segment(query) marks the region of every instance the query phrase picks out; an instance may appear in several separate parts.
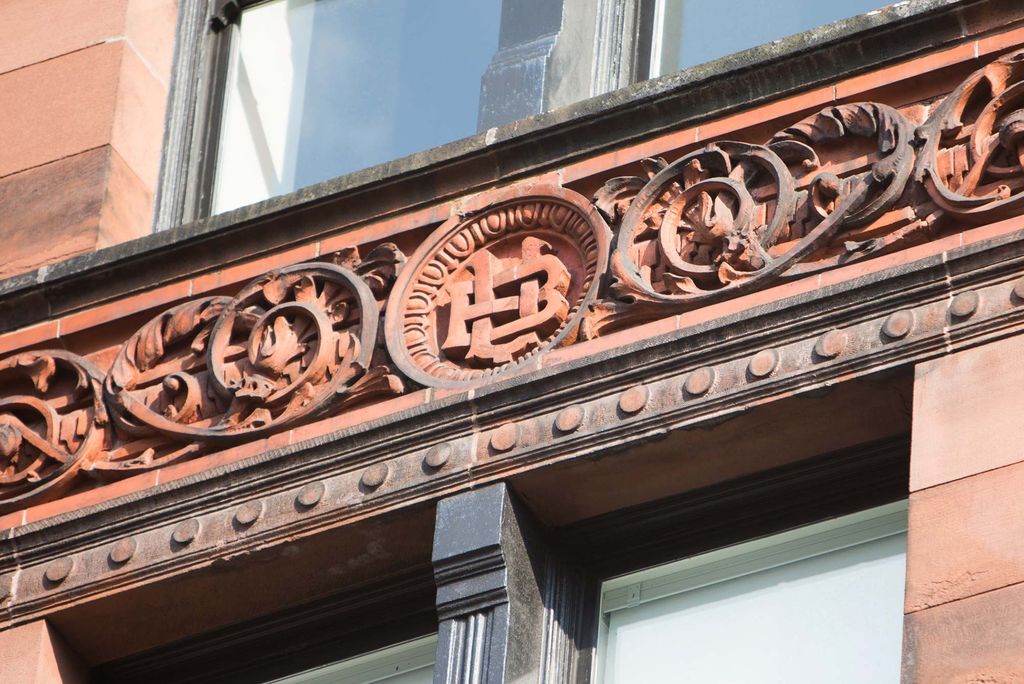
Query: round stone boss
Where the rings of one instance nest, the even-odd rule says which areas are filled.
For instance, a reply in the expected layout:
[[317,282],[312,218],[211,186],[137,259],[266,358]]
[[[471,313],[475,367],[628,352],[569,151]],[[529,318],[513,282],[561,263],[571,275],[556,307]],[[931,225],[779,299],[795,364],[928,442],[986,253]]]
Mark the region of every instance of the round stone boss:
[[606,271],[612,233],[594,207],[578,193],[554,186],[533,186],[526,196],[507,191],[489,196],[491,203],[478,211],[453,217],[441,225],[417,250],[399,276],[390,295],[385,316],[386,343],[393,360],[406,375],[422,385],[455,389],[475,387],[512,371],[543,352],[575,341],[583,313],[596,297],[602,274]]

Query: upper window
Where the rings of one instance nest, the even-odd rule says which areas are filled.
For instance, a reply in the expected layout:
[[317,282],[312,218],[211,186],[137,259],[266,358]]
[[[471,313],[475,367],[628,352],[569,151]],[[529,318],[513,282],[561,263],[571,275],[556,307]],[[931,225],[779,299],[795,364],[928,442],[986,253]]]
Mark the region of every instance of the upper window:
[[819,0],[784,0],[780,2],[766,2],[762,0],[654,0],[650,66],[650,76],[658,76],[713,60],[839,20],[882,8],[892,0],[843,0],[839,2],[823,2]]
[[844,684],[898,682],[900,677],[906,538],[906,502],[871,510],[735,546],[606,582],[602,591],[602,622],[599,684],[645,684],[651,682],[698,682],[702,684],[824,682]]
[[230,209],[474,134],[477,128],[481,80],[498,47],[501,0],[274,0],[244,9],[231,50],[214,197],[214,212]]
[[842,3],[795,0],[770,3],[759,0],[266,0],[218,0],[230,12],[220,21],[219,49],[227,51],[226,67],[219,69],[223,98],[214,98],[211,130],[216,132],[213,167],[202,172],[199,211],[222,212],[453,141],[649,77],[665,74],[884,5],[884,0],[848,0]]

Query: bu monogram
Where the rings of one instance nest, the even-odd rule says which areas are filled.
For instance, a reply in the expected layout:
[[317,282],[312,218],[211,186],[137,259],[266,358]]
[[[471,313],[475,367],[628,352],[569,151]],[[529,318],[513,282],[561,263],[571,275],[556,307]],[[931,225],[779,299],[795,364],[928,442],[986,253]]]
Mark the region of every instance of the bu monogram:
[[540,346],[543,340],[556,332],[569,316],[570,306],[566,298],[571,280],[570,274],[564,263],[555,256],[549,243],[535,237],[526,237],[521,244],[521,258],[501,260],[486,249],[478,250],[467,260],[464,270],[451,286],[451,305],[448,332],[443,348],[447,356],[469,362],[479,360],[491,364],[509,363],[519,356]]
[[428,387],[469,388],[525,365],[539,353],[576,340],[582,315],[596,296],[601,274],[607,265],[610,231],[592,204],[578,194],[564,188],[535,186],[531,195],[516,197],[512,190],[479,211],[452,217],[414,254],[396,282],[385,315],[386,342],[393,361],[407,376]]

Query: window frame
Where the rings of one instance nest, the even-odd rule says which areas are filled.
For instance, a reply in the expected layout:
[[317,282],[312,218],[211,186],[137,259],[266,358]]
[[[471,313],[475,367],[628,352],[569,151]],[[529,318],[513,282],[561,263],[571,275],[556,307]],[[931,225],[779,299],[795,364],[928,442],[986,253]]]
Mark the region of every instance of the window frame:
[[[160,175],[156,196],[153,227],[156,232],[211,216],[221,129],[232,48],[240,33],[239,20],[244,10],[271,0],[180,0],[173,76],[169,97]],[[541,101],[527,102],[536,114],[571,103],[613,90],[637,80],[638,53],[649,44],[651,0],[585,0],[587,8],[571,15],[574,26],[564,19],[560,30],[551,36],[552,48],[546,59],[550,68],[555,68],[561,55],[569,52],[571,45],[559,51],[561,36],[586,35],[595,48],[589,64],[590,78],[566,92],[565,86],[547,77],[542,85]],[[515,52],[516,46],[499,47],[495,60],[504,52]],[[591,11],[596,12],[598,20],[592,21]],[[524,3],[530,0],[503,0]]]
[[[564,48],[557,42],[549,57],[554,68],[574,50],[581,30],[588,31],[594,49],[589,58],[590,80],[574,79],[569,91],[555,79],[545,80],[545,110],[552,110],[413,155],[335,178],[228,213],[231,217],[253,217],[335,197],[357,187],[363,195],[369,184],[407,176],[453,174],[471,183],[493,164],[500,165],[502,182],[562,163],[568,158],[609,149],[617,142],[656,134],[759,101],[779,97],[964,39],[964,14],[991,0],[912,0],[790,37],[783,44],[764,45],[715,61],[641,82],[648,75],[650,58],[637,59],[651,48],[654,0],[578,0],[598,14],[583,17],[594,25],[585,30],[564,21],[558,36],[567,35]],[[265,0],[180,0],[175,49],[159,177],[154,200],[153,230],[157,232],[211,219],[210,204],[231,40],[241,8]],[[901,39],[893,51],[892,34],[905,29],[930,39]],[[475,164],[470,175],[467,160],[487,161]],[[706,96],[713,81],[715,97]],[[538,141],[544,141],[543,152],[538,154]]]
[[435,662],[437,639],[437,633],[390,645],[342,660],[326,664],[295,674],[272,680],[266,684],[318,684],[322,677],[329,677],[326,681],[332,684],[371,684],[375,682],[385,682],[394,675],[406,674],[429,667],[433,669]]
[[602,584],[601,611],[603,615],[717,584],[903,533],[907,531],[908,501],[903,500],[762,537],[605,580]]
[[600,590],[597,646],[593,663],[591,684],[604,682],[604,669],[608,660],[608,644],[611,616],[615,611],[627,610],[719,584],[784,567],[788,565],[908,533],[909,499],[903,499],[761,536],[720,548],[703,552],[602,580]]

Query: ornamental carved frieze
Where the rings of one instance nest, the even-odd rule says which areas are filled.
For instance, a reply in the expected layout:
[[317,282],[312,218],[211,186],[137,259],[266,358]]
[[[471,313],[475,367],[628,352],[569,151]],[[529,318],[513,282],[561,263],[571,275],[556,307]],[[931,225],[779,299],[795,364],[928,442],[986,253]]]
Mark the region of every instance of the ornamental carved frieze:
[[986,223],[1024,212],[1024,50],[1000,58],[974,74],[932,110],[926,121],[917,126],[892,107],[876,103],[853,103],[830,106],[776,134],[763,145],[724,141],[711,143],[676,160],[648,159],[642,164],[647,175],[612,178],[595,194],[594,201],[616,231],[608,295],[588,313],[584,330],[586,338],[739,295],[773,284],[930,240],[945,231],[962,229],[963,223]]
[[618,228],[616,246],[611,259],[612,281],[609,299],[596,307],[587,320],[588,336],[758,289],[786,274],[805,273],[801,266],[809,262],[817,269],[878,251],[885,239],[866,248],[859,242],[862,227],[872,224],[900,201],[914,166],[913,127],[898,111],[881,104],[857,103],[830,107],[780,132],[764,145],[725,141],[710,144],[669,164],[659,158],[644,161],[649,178],[613,178],[595,195],[595,203]]
[[404,374],[422,385],[449,388],[473,387],[523,365],[541,352],[576,341],[582,316],[595,300],[608,259],[610,231],[594,207],[577,193],[559,188],[536,188],[528,195],[497,202],[480,211],[449,219],[417,250],[396,283],[386,314],[386,339],[392,359]]
[[1024,50],[1003,56],[972,75],[945,99],[917,132],[920,149],[916,174],[940,212],[959,221],[980,224],[1003,219],[1024,212],[1024,74]]
[[[917,121],[884,104],[870,102],[835,104],[790,125],[761,144],[716,140],[671,160],[647,159],[635,166],[636,174],[608,179],[591,200],[565,187],[531,184],[480,194],[468,208],[431,230],[408,260],[393,244],[379,244],[362,256],[353,248],[267,273],[234,292],[192,299],[160,313],[124,341],[107,372],[64,350],[28,351],[0,360],[0,511],[18,508],[111,479],[170,464],[245,440],[263,437],[419,387],[467,389],[539,367],[550,350],[926,241],[966,227],[1024,214],[1024,51],[1017,51],[982,67],[943,100],[915,110],[929,113]],[[768,353],[750,371],[755,378],[772,374],[778,360]],[[714,383],[706,372],[686,387],[696,397]],[[830,359],[842,345],[834,335],[814,353]],[[505,431],[492,447],[515,444],[515,431]],[[635,393],[621,410],[643,407],[645,398]],[[966,297],[950,315],[964,317],[973,299]],[[895,321],[909,331],[914,319],[905,316]],[[380,486],[386,470],[366,480]]]
[[[381,306],[377,298],[388,287],[404,258],[392,245],[386,245],[372,253],[365,263],[349,252],[338,256],[335,262],[305,263],[273,271],[249,283],[234,297],[206,297],[174,307],[148,322],[122,346],[106,378],[104,389],[115,427],[134,440],[94,467],[107,470],[155,468],[196,452],[205,444],[235,441],[278,431],[374,395],[402,392],[402,382],[383,364],[377,342]],[[172,438],[172,445],[152,446],[153,437]]]

